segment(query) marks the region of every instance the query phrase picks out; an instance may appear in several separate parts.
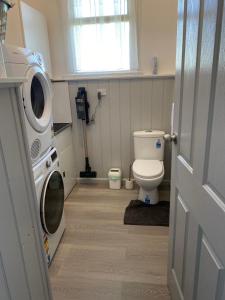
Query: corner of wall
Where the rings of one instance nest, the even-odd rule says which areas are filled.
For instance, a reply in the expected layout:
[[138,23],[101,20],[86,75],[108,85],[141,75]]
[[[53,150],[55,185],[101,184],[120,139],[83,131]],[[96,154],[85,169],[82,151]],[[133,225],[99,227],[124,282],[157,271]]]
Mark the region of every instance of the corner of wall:
[[14,0],[15,5],[14,6],[9,12],[8,15],[8,20],[6,38],[6,43],[9,44],[15,45],[19,47],[24,47],[25,43],[24,44],[24,39],[23,28],[21,19],[20,4],[20,0]]

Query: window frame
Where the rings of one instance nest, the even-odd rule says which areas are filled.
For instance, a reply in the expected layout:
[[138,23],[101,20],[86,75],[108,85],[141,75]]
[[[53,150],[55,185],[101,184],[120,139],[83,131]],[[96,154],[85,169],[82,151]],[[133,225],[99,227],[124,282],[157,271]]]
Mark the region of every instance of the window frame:
[[[89,25],[100,24],[104,24],[120,22],[125,22],[129,21],[130,23],[130,19],[128,14],[123,14],[119,15],[111,15],[107,16],[89,17],[83,17],[75,18],[75,19],[72,25],[75,26]],[[118,19],[119,16],[122,19]]]
[[[122,23],[123,22],[129,22],[129,27],[131,22],[129,14],[129,1],[127,1],[127,13],[125,14],[105,15],[101,16],[81,17],[77,17],[75,16],[71,22],[72,27],[77,26],[101,24],[117,23],[118,22]],[[100,71],[96,70],[90,71],[75,70],[75,74],[82,75],[86,75],[91,74],[89,75],[102,74],[108,74],[110,73],[115,74],[119,74],[135,72],[132,68],[131,66],[132,64],[130,60],[130,65],[128,69],[108,70],[104,70]],[[75,58],[75,61],[77,67],[77,62]],[[130,36],[129,38],[129,45],[130,43]],[[129,52],[130,57],[131,59],[130,50]]]

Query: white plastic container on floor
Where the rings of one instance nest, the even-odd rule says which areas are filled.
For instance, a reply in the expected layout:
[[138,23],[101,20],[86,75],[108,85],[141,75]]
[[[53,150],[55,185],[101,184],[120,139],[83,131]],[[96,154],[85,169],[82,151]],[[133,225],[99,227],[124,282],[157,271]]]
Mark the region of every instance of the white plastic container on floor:
[[114,168],[110,169],[108,174],[109,180],[109,187],[110,189],[119,190],[121,187],[121,170],[118,168]]
[[131,180],[127,179],[125,181],[125,188],[128,190],[132,190],[134,186],[134,182],[131,178]]

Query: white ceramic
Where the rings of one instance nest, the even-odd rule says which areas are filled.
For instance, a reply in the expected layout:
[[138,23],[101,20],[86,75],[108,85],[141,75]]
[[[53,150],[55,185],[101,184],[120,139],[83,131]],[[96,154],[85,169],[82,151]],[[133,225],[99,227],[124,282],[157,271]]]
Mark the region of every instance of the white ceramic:
[[138,200],[140,200],[153,205],[158,203],[159,202],[158,187],[162,181],[164,176],[164,171],[159,177],[151,179],[144,179],[135,175],[134,174],[134,178],[136,182],[139,186],[140,187],[139,191]]
[[146,130],[144,131],[134,132],[134,145],[135,161],[132,167],[134,179],[139,186],[140,187],[138,199],[152,205],[159,203],[158,187],[162,181],[164,176],[164,166],[163,162],[164,154],[164,142],[163,137],[165,133],[161,131],[155,130]]

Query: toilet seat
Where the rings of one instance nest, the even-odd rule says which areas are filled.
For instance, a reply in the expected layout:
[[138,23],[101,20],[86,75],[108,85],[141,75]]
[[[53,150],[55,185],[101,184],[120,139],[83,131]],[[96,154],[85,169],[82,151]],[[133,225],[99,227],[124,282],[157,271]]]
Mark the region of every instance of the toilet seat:
[[133,170],[134,176],[136,175],[137,177],[145,179],[152,179],[160,177],[164,172],[164,168],[163,161],[155,160],[136,160],[133,165]]

